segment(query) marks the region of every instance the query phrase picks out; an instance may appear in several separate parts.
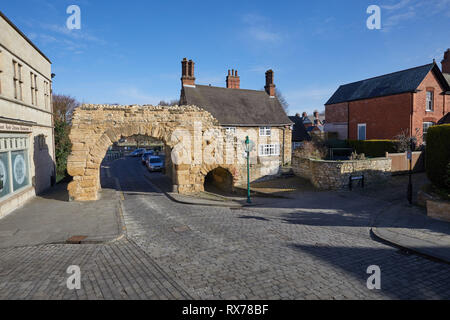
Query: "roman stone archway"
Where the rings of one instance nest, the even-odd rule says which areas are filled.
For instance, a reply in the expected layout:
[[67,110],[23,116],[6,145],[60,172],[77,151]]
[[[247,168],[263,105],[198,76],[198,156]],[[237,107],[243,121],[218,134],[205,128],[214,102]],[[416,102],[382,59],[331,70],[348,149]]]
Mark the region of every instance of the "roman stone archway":
[[[68,187],[70,199],[78,201],[84,201],[97,200],[100,188],[100,166],[109,146],[120,139],[136,135],[147,135],[162,141],[172,154],[173,166],[168,170],[175,188],[180,193],[189,193],[203,190],[205,177],[208,172],[220,165],[230,171],[235,178],[239,175],[238,165],[226,165],[219,163],[205,163],[201,156],[205,148],[215,143],[216,135],[210,133],[208,138],[204,140],[203,133],[207,131],[222,130],[217,121],[209,112],[195,106],[178,106],[172,107],[150,106],[120,106],[98,105],[84,105],[76,109],[73,115],[70,137],[72,144],[72,152],[68,158],[67,169],[73,180]],[[218,139],[222,139],[219,133]],[[201,157],[196,157],[199,153]]]

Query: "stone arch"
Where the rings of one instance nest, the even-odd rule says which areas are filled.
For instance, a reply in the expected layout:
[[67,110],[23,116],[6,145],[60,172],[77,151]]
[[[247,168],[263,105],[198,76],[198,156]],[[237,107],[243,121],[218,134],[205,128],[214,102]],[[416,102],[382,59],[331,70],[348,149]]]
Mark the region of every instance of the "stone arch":
[[[241,174],[239,167],[233,164],[234,165],[224,164],[203,164],[201,167],[199,172],[200,184],[204,187],[205,183],[205,179],[208,174],[216,169],[221,168],[227,171],[231,174],[232,178],[232,188],[240,182],[239,178]],[[205,190],[203,188],[201,191]]]
[[216,189],[227,192],[232,192],[236,183],[236,172],[233,176],[233,169],[227,168],[223,165],[219,165],[214,168],[207,173],[204,177],[203,183],[205,190],[209,183],[209,187],[213,187]]
[[[221,129],[216,119],[208,112],[195,106],[176,106],[172,107],[150,106],[119,106],[97,105],[83,105],[74,112],[71,131],[69,136],[72,143],[72,150],[67,162],[67,169],[73,180],[68,187],[70,199],[80,201],[97,200],[100,188],[100,166],[109,146],[121,138],[136,135],[147,135],[162,141],[172,150],[176,145],[183,152],[188,153],[191,158],[195,151],[194,145],[202,142],[202,138],[195,135],[200,126],[200,135],[207,130],[213,128]],[[172,178],[174,185],[174,189],[181,193],[188,193],[203,190],[203,177],[200,173],[203,163],[197,163],[194,158],[188,163],[174,164]],[[180,130],[189,136],[186,141],[173,138],[175,130]]]

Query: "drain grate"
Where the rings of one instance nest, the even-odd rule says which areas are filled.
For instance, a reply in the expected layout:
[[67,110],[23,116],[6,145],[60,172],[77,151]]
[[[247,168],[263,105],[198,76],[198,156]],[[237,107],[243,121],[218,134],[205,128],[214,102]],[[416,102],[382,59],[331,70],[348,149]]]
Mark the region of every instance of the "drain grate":
[[87,236],[83,236],[77,235],[78,236],[73,236],[66,240],[66,243],[71,244],[81,244],[81,242],[87,238]]

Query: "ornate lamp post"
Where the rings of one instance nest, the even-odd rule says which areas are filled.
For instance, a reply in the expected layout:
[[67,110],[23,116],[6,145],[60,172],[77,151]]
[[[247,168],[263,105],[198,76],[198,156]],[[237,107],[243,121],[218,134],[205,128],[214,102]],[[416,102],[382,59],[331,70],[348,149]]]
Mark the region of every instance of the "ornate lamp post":
[[247,160],[247,203],[251,204],[250,191],[250,166],[249,168],[250,153],[252,150],[254,146],[254,142],[249,139],[249,136],[247,136],[245,142],[245,149]]

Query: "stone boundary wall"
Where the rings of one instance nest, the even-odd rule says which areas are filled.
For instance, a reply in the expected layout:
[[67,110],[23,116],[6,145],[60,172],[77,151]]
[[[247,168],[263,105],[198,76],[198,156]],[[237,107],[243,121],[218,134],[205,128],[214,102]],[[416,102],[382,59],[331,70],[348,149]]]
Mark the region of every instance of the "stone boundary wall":
[[301,158],[295,153],[292,158],[292,168],[295,175],[309,180],[317,188],[321,190],[336,190],[348,188],[350,175],[364,175],[364,183],[367,184],[384,181],[391,176],[391,159],[383,158],[378,158],[363,160],[335,161],[318,160]]
[[427,215],[432,218],[444,221],[450,222],[450,201],[427,200],[426,203],[427,211]]

